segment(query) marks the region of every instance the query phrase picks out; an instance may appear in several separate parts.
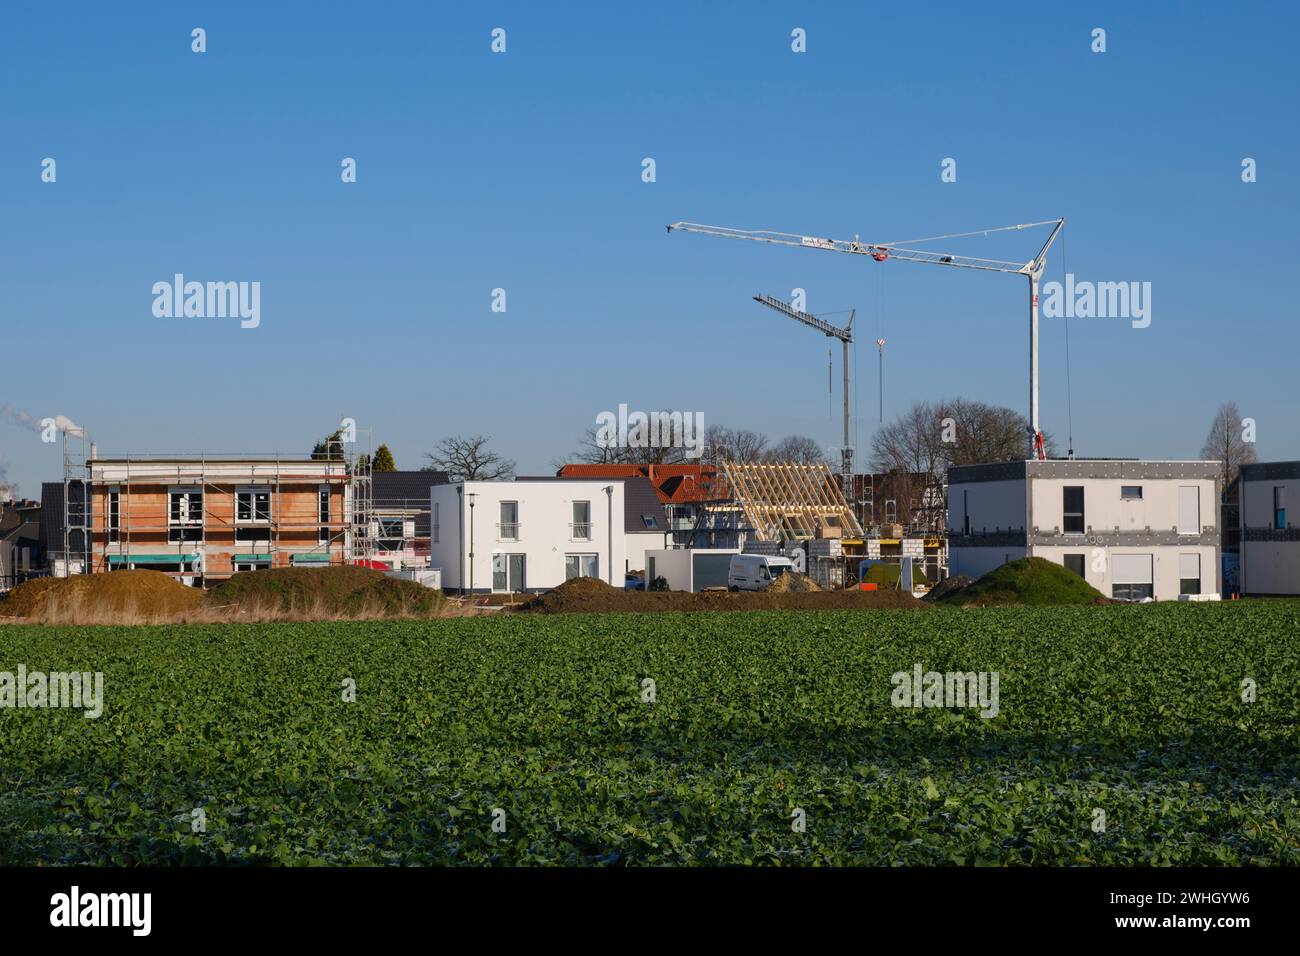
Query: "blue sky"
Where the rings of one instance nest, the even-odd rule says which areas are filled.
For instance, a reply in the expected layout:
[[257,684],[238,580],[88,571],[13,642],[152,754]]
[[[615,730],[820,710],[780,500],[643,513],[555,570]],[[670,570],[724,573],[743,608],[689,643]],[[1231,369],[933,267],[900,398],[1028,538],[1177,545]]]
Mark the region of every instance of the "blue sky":
[[[1027,297],[1023,278],[664,233],[675,219],[881,242],[1066,216],[1065,244],[1052,250],[1046,280],[1070,271],[1083,280],[1152,282],[1152,326],[1097,319],[1070,322],[1073,428],[1078,454],[1195,458],[1218,403],[1232,398],[1257,424],[1261,459],[1300,458],[1294,366],[1300,340],[1287,264],[1296,259],[1298,101],[1292,48],[1300,18],[1288,4],[1181,4],[1159,11],[1092,3],[1078,10],[936,3],[900,9],[862,4],[7,3],[0,17],[0,405],[83,423],[104,452],[301,451],[349,415],[412,468],[442,435],[484,433],[526,473],[546,472],[605,408],[701,410],[707,422],[838,442],[839,419],[826,394],[827,341],[750,301],[804,287],[813,313],[857,307],[863,339],[887,338],[886,418],[916,400],[956,395],[1026,409]],[[150,286],[181,271],[188,279],[262,282],[261,327],[220,319],[154,318]],[[0,418],[0,463],[27,494],[61,473],[57,448]],[[1063,322],[1043,322],[1041,423],[1064,443],[1067,423]],[[868,444],[876,418],[876,355],[864,342],[857,360],[860,446]],[[946,251],[1028,260],[1039,235],[963,242]],[[340,182],[342,157],[358,160],[358,183]],[[1241,183],[1242,157],[1258,160],[1258,183]],[[206,28],[208,52],[191,53],[190,30]],[[58,182],[40,182],[42,158],[57,159]],[[507,30],[507,53],[489,51],[492,28]],[[507,289],[507,312],[490,311],[492,288]],[[940,182],[943,158],[957,159],[957,182]],[[1107,30],[1107,52],[1090,51],[1093,27]],[[791,52],[793,28],[807,30],[807,53]],[[642,158],[656,159],[657,182],[641,182]]]

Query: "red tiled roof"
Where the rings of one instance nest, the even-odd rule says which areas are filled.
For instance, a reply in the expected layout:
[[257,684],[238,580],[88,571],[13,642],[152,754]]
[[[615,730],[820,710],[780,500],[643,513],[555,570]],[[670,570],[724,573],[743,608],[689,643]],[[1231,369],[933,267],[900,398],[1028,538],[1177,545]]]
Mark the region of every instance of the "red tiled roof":
[[591,464],[580,463],[563,465],[557,473],[560,478],[622,478],[643,477],[650,480],[663,505],[714,500],[727,497],[725,480],[715,466],[699,464]]

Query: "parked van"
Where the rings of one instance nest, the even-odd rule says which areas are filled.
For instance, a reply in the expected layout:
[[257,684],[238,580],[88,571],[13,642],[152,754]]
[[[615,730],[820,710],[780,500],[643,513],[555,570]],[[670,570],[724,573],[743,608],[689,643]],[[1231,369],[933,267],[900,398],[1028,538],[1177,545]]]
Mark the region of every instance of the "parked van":
[[793,567],[789,559],[776,556],[738,554],[731,557],[728,578],[728,586],[731,591],[739,591],[743,590],[756,591],[765,589],[783,573],[792,573]]

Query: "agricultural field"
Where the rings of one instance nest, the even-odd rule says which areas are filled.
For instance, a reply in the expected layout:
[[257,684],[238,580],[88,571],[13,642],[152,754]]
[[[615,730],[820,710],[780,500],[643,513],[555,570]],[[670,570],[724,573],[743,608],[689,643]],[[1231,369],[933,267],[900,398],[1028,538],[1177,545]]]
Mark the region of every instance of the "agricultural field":
[[[1300,864],[1300,601],[1092,607],[511,616],[399,621],[121,627],[0,626],[0,671],[103,671],[105,704],[98,720],[74,710],[0,710],[0,864],[600,864],[1138,865]],[[894,707],[894,674],[916,668],[999,674],[997,716],[985,718],[975,708]],[[1257,690],[1253,703],[1242,700],[1247,677]]]

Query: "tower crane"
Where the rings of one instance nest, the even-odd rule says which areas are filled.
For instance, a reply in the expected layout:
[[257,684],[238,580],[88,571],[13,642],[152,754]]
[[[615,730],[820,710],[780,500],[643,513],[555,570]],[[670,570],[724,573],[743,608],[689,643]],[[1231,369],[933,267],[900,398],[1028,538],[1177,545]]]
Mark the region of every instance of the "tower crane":
[[846,501],[852,500],[852,470],[853,450],[850,443],[849,374],[849,348],[853,341],[851,328],[857,311],[852,309],[847,326],[840,328],[818,317],[795,308],[790,304],[766,295],[754,295],[753,299],[763,305],[821,332],[828,337],[839,339],[842,345],[843,383],[843,442],[841,454],[842,476]]
[[[677,230],[721,237],[868,256],[879,263],[892,259],[983,271],[999,272],[1025,276],[1029,279],[1030,347],[1030,365],[1029,378],[1030,400],[1029,428],[1034,456],[1041,459],[1046,457],[1042,432],[1039,427],[1038,362],[1039,285],[1048,252],[1064,225],[1064,218],[960,233],[883,243],[865,243],[856,236],[850,241],[763,230],[746,230],[678,221],[667,226],[669,232]],[[958,239],[1026,229],[1052,225],[1051,233],[1034,258],[1024,263],[951,254],[913,248],[920,244],[949,239]]]

